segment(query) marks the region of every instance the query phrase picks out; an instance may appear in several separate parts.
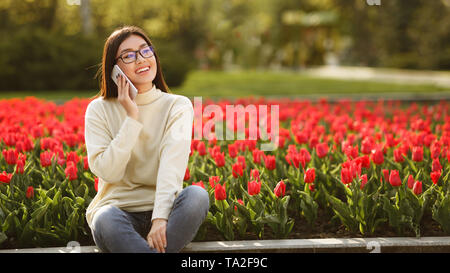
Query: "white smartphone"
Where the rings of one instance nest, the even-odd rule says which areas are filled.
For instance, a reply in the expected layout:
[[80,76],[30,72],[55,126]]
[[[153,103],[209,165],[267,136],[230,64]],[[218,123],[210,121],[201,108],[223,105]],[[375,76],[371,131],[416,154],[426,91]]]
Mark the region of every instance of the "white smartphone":
[[118,85],[118,80],[117,78],[119,74],[123,76],[127,81],[128,82],[130,87],[129,90],[129,95],[132,100],[135,98],[138,92],[138,91],[134,85],[132,83],[127,77],[124,72],[120,69],[120,68],[117,64],[115,65],[114,65],[111,76],[113,81]]

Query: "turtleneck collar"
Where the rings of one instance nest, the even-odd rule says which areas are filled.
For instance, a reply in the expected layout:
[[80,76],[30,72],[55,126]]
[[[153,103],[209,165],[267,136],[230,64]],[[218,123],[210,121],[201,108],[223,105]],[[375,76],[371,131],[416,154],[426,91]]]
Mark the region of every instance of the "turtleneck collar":
[[136,97],[135,96],[135,101],[137,105],[143,105],[151,103],[156,100],[162,96],[162,92],[160,89],[156,88],[156,85],[153,85],[152,89],[143,93],[138,93]]

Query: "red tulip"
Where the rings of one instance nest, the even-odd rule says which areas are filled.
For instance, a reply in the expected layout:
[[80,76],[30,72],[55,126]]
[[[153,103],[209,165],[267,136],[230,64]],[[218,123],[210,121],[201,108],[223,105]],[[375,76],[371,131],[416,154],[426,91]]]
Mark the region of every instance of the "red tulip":
[[84,170],[89,170],[89,168],[88,157],[86,156],[84,157],[83,158],[83,166]]
[[261,183],[263,182],[259,182],[259,183],[254,180],[250,181],[249,180],[247,187],[248,185],[248,191],[249,195],[255,195],[259,193],[261,188]]
[[362,190],[364,188],[368,181],[367,174],[363,174],[365,175],[360,176],[361,182],[360,189]]
[[3,152],[2,152],[7,164],[10,165],[16,165],[17,163],[18,158],[18,154],[17,150],[13,149],[11,149],[5,150],[4,148]]
[[200,182],[193,182],[192,185],[202,187],[204,190],[205,188],[205,187],[203,183],[203,181],[198,181]]
[[184,181],[188,181],[190,178],[190,173],[189,168],[186,168],[185,174],[183,180]]
[[257,181],[260,181],[260,174],[258,169],[252,169],[250,173],[252,178],[253,178]]
[[223,152],[222,153],[218,153],[216,154],[214,160],[215,158],[215,162],[218,167],[222,167],[225,166],[225,156]]
[[63,149],[60,147],[54,147],[53,152],[57,160],[57,164],[61,166],[63,166],[66,162],[66,160]]
[[440,157],[441,149],[441,145],[440,147],[439,142],[436,142],[432,144],[430,148],[431,156],[431,158],[436,159]]
[[401,186],[402,182],[400,177],[399,175],[399,171],[397,170],[391,170],[390,174],[389,179],[390,184],[395,187]]
[[292,161],[295,167],[295,168],[299,168],[300,164],[301,162],[303,167],[304,166],[306,165],[305,159],[299,155],[301,154],[296,153],[295,154],[291,154]]
[[243,176],[243,169],[241,164],[240,163],[236,163],[232,165],[232,174],[234,178],[241,177]]
[[264,153],[264,151],[259,150],[255,148],[252,152],[253,158],[253,162],[256,164],[260,164],[261,162],[261,157],[263,157]]
[[27,198],[29,199],[34,197],[34,188],[31,186],[30,185],[27,189],[26,194],[26,198]]
[[256,140],[245,139],[247,140],[244,140],[248,150],[251,151],[252,151],[257,148],[256,147],[257,141]]
[[77,167],[73,161],[69,161],[68,163],[67,161],[67,166],[65,170],[65,174],[67,178],[71,181],[76,180],[77,178]]
[[[214,158],[215,158],[217,154],[220,154],[221,150],[220,146],[214,146],[211,148],[212,147],[208,147],[208,152],[209,152],[211,157]],[[200,145],[199,143],[198,145]]]
[[310,168],[308,169],[307,169],[304,175],[304,182],[307,183],[313,183],[315,180],[315,170],[314,168]]
[[97,177],[95,177],[94,182],[94,187],[96,191],[97,193],[98,191],[98,186],[99,178]]
[[434,160],[433,158],[432,166],[432,170],[433,172],[437,171],[441,171],[442,169],[442,167],[440,163],[439,158],[435,158]]
[[24,168],[26,161],[26,155],[20,153],[18,157],[18,159],[16,167],[16,173],[21,174],[25,173],[24,172]]
[[323,158],[323,157],[327,156],[329,148],[328,147],[328,146],[326,142],[322,143],[320,143],[316,145],[316,152],[319,158]]
[[389,182],[389,170],[383,169],[382,172],[386,183]]
[[41,152],[40,156],[40,160],[42,167],[46,167],[51,166],[52,162],[53,153],[49,151],[43,151],[45,152]]
[[367,154],[367,155],[372,153],[372,149],[374,148],[374,144],[372,139],[368,137],[365,137],[362,142],[361,145],[361,151],[363,154]]
[[66,158],[67,158],[66,162],[72,161],[76,164],[80,161],[79,157],[76,152],[72,151],[68,153]]
[[288,164],[291,165],[294,163],[292,158],[291,154],[287,153],[285,156],[285,159]]
[[220,201],[221,200],[225,200],[226,198],[226,194],[225,185],[223,186],[219,183],[215,185],[215,199]]
[[237,148],[236,143],[232,143],[234,144],[228,144],[229,157],[230,156],[232,158],[236,157],[238,152]]
[[282,180],[278,182],[274,190],[274,194],[278,197],[281,197],[285,195],[285,192],[286,186],[283,180]]
[[433,171],[435,172],[431,172],[430,176],[432,181],[433,181],[434,184],[437,184],[441,175],[441,172],[439,171]]
[[361,164],[361,167],[364,168],[370,168],[370,159],[368,155],[364,155],[364,156],[357,157],[355,160],[355,161],[357,164]]
[[384,162],[384,158],[383,151],[380,149],[378,147],[372,155],[372,160],[375,164],[380,165]]
[[265,167],[269,170],[274,170],[276,167],[276,161],[275,156],[271,155],[267,155],[265,159]]
[[215,186],[218,182],[219,184],[220,178],[219,176],[212,176],[210,177],[209,178],[209,183],[211,187],[211,188],[215,188]]
[[295,139],[299,145],[300,144],[307,143],[308,139],[308,135],[304,132],[300,132],[295,134]]
[[214,134],[208,138],[208,143],[211,147],[212,146],[216,145],[217,141],[217,139],[215,135]]
[[351,160],[352,160],[358,157],[358,148],[357,146],[353,147],[350,145],[348,145],[345,149],[344,151],[347,156],[348,159]]
[[281,136],[280,135],[278,142],[278,147],[280,148],[284,148],[285,143],[286,139],[285,137]]
[[305,162],[309,163],[311,160],[311,156],[309,152],[306,148],[301,148],[299,152],[300,155],[303,159],[304,157]]
[[351,170],[348,168],[342,168],[341,171],[341,180],[343,184],[348,184],[352,182],[353,180],[352,173],[351,175]]
[[407,184],[408,188],[413,189],[413,188],[415,181],[413,176],[411,175],[409,175],[407,182]]
[[396,146],[400,141],[401,140],[398,140],[394,139],[393,135],[391,134],[386,134],[385,136],[386,140],[386,144],[391,148]]
[[310,137],[309,142],[309,146],[311,149],[315,148],[318,143],[319,143],[318,137],[314,135]]
[[237,162],[242,165],[243,170],[246,170],[246,160],[244,156],[237,156]]
[[423,159],[423,146],[414,146],[412,150],[412,160],[416,162],[421,162]]
[[202,141],[201,141],[197,143],[197,150],[200,156],[202,156],[206,155],[206,146],[204,142]]
[[41,138],[40,141],[40,146],[41,150],[44,150],[51,149],[51,147],[53,142],[52,140],[54,139],[48,138]]
[[4,172],[0,173],[0,182],[7,183],[9,183],[12,178],[13,174],[6,173],[6,171],[2,171]]
[[400,163],[404,161],[406,159],[403,157],[403,153],[401,149],[395,149],[394,152],[394,158],[395,162],[399,162]]
[[36,125],[31,128],[31,135],[32,135],[34,139],[41,137],[44,135],[43,128],[43,126],[41,125]]
[[420,181],[416,181],[413,187],[413,193],[417,195],[421,194],[422,192],[422,182]]

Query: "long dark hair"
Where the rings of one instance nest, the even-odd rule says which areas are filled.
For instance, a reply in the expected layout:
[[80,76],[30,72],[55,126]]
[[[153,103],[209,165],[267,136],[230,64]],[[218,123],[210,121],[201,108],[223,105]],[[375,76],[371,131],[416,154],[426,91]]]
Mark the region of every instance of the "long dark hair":
[[124,26],[115,30],[107,39],[104,46],[102,60],[102,64],[97,73],[98,77],[100,74],[100,91],[98,96],[101,96],[106,99],[113,98],[117,98],[118,94],[117,86],[111,78],[112,70],[116,62],[116,57],[117,51],[122,42],[132,35],[137,35],[143,38],[149,46],[152,46],[157,65],[157,70],[155,78],[153,82],[157,88],[166,93],[171,93],[165,81],[162,70],[157,53],[151,41],[142,29],[136,26]]

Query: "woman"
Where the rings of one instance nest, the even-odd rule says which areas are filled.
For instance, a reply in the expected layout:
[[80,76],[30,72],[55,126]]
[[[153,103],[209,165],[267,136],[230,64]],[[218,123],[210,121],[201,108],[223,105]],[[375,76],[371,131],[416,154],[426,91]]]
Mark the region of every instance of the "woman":
[[[207,192],[200,187],[190,186],[183,189],[182,184],[189,157],[193,119],[193,109],[191,101],[186,97],[170,93],[163,77],[158,57],[150,40],[139,27],[127,26],[114,31],[107,40],[104,47],[102,62],[100,95],[88,105],[85,116],[85,139],[89,166],[92,172],[99,177],[98,192],[87,209],[86,218],[91,229],[95,243],[103,252],[178,252],[193,239],[198,229],[206,217],[209,207],[209,198]],[[119,77],[117,86],[111,79],[112,69],[116,63],[139,91],[133,101],[129,94],[129,85],[123,77]]]

